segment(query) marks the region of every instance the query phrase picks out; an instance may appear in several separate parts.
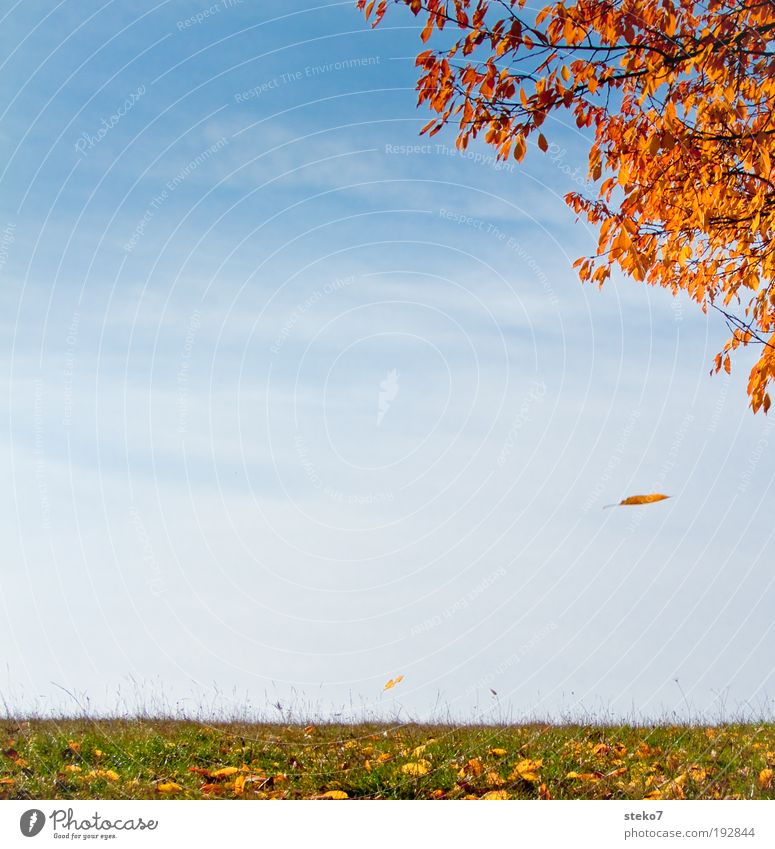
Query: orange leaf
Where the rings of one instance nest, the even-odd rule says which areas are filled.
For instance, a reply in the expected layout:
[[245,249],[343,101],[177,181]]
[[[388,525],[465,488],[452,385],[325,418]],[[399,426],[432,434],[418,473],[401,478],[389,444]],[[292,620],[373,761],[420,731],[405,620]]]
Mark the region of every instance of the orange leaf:
[[603,509],[618,506],[624,506],[643,505],[661,501],[669,498],[672,496],[657,493],[632,496],[624,499],[616,504],[605,505]]

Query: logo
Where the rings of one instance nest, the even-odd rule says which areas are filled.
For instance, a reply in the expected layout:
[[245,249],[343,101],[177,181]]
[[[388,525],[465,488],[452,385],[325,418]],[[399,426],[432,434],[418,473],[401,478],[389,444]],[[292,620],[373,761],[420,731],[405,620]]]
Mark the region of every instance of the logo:
[[42,811],[38,809],[31,809],[26,811],[21,815],[20,822],[20,829],[23,835],[30,837],[38,836],[45,824],[46,818]]
[[397,397],[399,390],[398,371],[394,369],[389,372],[384,380],[380,383],[379,388],[377,420],[377,425],[379,426],[390,407],[393,400]]

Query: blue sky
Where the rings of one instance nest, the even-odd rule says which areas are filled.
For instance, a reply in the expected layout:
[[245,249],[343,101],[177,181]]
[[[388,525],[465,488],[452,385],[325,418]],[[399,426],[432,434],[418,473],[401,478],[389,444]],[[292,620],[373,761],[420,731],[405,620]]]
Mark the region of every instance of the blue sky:
[[[498,165],[484,146],[456,156],[452,133],[417,137],[428,116],[415,108],[416,22],[398,10],[373,32],[349,3],[96,2],[18,3],[5,13],[0,98],[0,283],[5,426],[2,431],[2,695],[16,709],[74,710],[71,693],[101,712],[138,705],[261,711],[272,701],[325,713],[476,716],[596,714],[619,718],[771,711],[773,692],[773,429],[746,408],[745,381],[754,352],[739,355],[732,376],[707,374],[726,328],[684,300],[617,278],[601,291],[580,285],[570,263],[594,247],[593,233],[564,206],[562,196],[582,184],[583,141],[574,126],[550,123],[548,156],[533,149],[523,165]],[[653,507],[602,511],[602,505],[649,490],[675,496]],[[383,695],[383,682],[400,673],[405,682]]]

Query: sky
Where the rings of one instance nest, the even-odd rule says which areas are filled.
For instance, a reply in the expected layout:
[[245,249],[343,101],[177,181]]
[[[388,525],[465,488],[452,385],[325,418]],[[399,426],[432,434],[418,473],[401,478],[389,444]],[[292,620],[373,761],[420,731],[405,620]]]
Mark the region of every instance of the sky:
[[[3,387],[0,511],[0,695],[10,711],[51,713],[148,711],[224,715],[483,719],[591,717],[616,721],[772,715],[775,587],[772,568],[775,437],[770,420],[749,410],[744,386],[756,351],[738,353],[731,376],[708,374],[727,328],[686,299],[615,276],[602,290],[580,284],[571,263],[595,250],[594,232],[565,206],[564,194],[585,188],[584,137],[560,116],[547,123],[548,153],[531,147],[523,164],[497,162],[483,144],[457,153],[452,130],[427,138],[418,134],[430,115],[416,108],[414,54],[420,49],[417,22],[397,8],[373,31],[350,2],[74,0],[19,2],[3,12],[0,87],[0,365]],[[601,509],[629,495],[658,491],[673,498],[647,507]]]

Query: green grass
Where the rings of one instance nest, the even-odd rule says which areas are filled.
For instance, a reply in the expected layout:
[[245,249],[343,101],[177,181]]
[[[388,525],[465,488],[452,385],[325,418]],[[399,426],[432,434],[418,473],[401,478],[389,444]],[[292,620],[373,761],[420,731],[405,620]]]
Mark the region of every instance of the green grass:
[[309,798],[333,791],[351,798],[480,798],[489,793],[516,799],[775,798],[775,724],[708,727],[606,727],[563,725],[475,726],[361,724],[316,726],[227,723],[218,724],[152,719],[87,721],[81,720],[4,721],[0,727],[0,799]]

